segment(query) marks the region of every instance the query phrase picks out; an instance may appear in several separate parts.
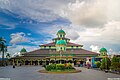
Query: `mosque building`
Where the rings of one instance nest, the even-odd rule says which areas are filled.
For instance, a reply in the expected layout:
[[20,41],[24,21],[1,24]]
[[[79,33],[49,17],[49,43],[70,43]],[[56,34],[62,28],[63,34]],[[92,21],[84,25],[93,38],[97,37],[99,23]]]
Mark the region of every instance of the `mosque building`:
[[70,39],[68,38],[66,38],[66,34],[64,30],[60,29],[57,33],[57,38],[53,38],[51,43],[40,45],[40,49],[35,50],[33,51],[27,52],[25,48],[24,48],[20,51],[21,55],[22,56],[13,57],[12,59],[14,64],[18,64],[21,63],[23,65],[41,65],[45,64],[47,65],[53,63],[62,63],[60,64],[69,63],[73,63],[71,64],[76,65],[78,61],[79,62],[83,62],[82,63],[86,61],[86,58],[91,57],[95,57],[99,55],[99,53],[94,52],[83,49],[83,45],[82,45],[75,43],[70,42]]

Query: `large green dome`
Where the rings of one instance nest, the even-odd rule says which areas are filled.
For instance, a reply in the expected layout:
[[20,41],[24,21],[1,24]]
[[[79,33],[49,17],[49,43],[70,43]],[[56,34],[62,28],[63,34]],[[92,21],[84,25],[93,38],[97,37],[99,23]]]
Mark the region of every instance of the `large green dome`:
[[57,35],[60,34],[66,34],[64,30],[63,31],[62,29],[58,31],[57,34]]
[[59,40],[59,42],[58,40],[56,44],[59,45],[66,45],[67,44],[65,40]]
[[104,51],[107,52],[107,49],[106,48],[102,48],[101,47],[100,52]]
[[27,52],[25,48],[23,48],[23,50],[22,48],[20,52],[23,53]]

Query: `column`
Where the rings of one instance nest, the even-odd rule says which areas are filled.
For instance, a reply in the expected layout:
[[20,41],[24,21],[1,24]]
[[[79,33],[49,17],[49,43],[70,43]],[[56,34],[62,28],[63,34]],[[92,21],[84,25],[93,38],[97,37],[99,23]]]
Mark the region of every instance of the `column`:
[[38,65],[41,65],[39,63],[39,59],[38,61]]
[[14,63],[15,60],[13,58],[13,63],[11,64],[15,65],[15,61]]
[[31,66],[32,64],[32,59],[31,61]]
[[24,63],[23,64],[25,65],[25,60],[23,60]]
[[18,60],[16,60],[16,63],[18,67]]

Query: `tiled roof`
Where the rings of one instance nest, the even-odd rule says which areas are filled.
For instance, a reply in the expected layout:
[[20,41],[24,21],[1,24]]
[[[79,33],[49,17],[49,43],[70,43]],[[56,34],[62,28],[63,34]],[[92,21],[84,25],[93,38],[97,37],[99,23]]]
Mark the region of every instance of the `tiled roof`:
[[94,52],[83,49],[78,50],[80,49],[76,49],[71,51],[75,54],[100,54],[95,52]]
[[41,46],[55,46],[55,42],[51,42],[51,43],[40,45]]
[[33,51],[25,53],[23,54],[49,54],[49,50],[47,49],[38,49]]
[[77,44],[70,42],[69,43],[68,41],[67,46],[83,46],[78,44]]
[[[61,52],[61,53],[70,54],[68,53],[79,54],[100,54],[95,52],[94,52],[83,49],[71,49],[73,50],[69,49],[67,50],[65,51],[67,52]],[[39,50],[35,50],[30,52],[24,53],[27,54],[45,54],[54,53],[52,54],[56,53],[60,53],[60,52],[56,52],[55,48],[54,50],[44,49],[37,49]]]

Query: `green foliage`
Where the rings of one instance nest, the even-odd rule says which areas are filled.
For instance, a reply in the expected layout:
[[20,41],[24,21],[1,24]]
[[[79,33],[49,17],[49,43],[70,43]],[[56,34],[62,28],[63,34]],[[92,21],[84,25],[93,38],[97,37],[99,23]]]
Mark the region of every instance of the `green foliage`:
[[52,65],[48,65],[44,68],[48,71],[50,71],[56,69],[56,65],[54,64],[50,64]]
[[100,68],[101,64],[101,63],[102,62],[98,61],[96,62],[95,63],[97,68]]
[[120,72],[120,58],[117,57],[113,57],[112,60],[110,69],[115,70]]
[[64,70],[65,68],[64,64],[56,64],[56,69],[59,70]]
[[66,70],[67,69],[75,70],[75,68],[71,66],[73,65],[70,63],[69,62],[66,66]]
[[7,52],[6,40],[4,38],[0,37],[0,54],[2,51],[2,64],[0,66],[2,65],[3,67],[5,65],[4,58],[4,53]]
[[75,68],[71,66],[73,65],[70,63],[67,64],[51,64],[46,66],[45,69],[48,71],[56,71],[54,70],[58,71],[69,70],[75,70]]
[[119,58],[115,56],[112,58],[112,62],[120,62],[120,58]]
[[110,69],[111,63],[110,59],[108,58],[103,58],[102,61],[100,68],[103,69]]

